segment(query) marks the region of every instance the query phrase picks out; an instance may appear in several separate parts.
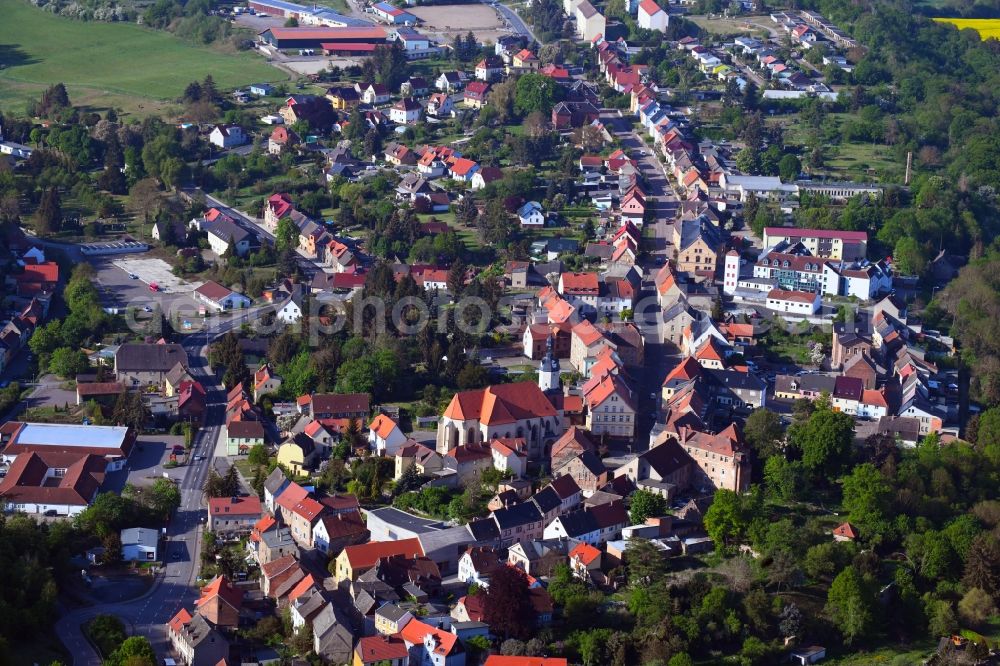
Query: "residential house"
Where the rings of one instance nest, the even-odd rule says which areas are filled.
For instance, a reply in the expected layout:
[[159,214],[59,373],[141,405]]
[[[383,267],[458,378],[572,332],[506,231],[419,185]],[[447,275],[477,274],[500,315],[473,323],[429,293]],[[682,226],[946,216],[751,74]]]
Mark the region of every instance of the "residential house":
[[446,93],[434,93],[429,98],[426,111],[428,115],[438,117],[443,117],[451,114],[454,107],[450,95]]
[[292,130],[283,126],[278,126],[271,133],[268,140],[268,152],[272,155],[280,155],[289,149],[300,143],[301,141],[297,134]]
[[489,83],[494,82],[500,79],[504,72],[504,64],[502,59],[495,55],[488,55],[476,64],[474,74],[476,79]]
[[126,343],[119,346],[114,357],[114,370],[117,381],[130,388],[153,386],[159,387],[163,385],[166,376],[178,363],[187,369],[188,365],[188,355],[180,344],[169,343],[161,344],[135,343]]
[[277,460],[279,464],[283,465],[294,474],[299,475],[312,468],[315,464],[318,452],[313,439],[304,433],[298,433],[280,445],[277,454]]
[[476,109],[480,109],[488,104],[488,97],[491,87],[488,82],[480,81],[469,82],[464,91],[463,99],[464,105],[469,108]]
[[232,456],[247,455],[254,446],[265,445],[265,431],[261,422],[254,420],[235,420],[226,425],[227,455]]
[[821,306],[821,299],[819,293],[800,291],[793,291],[775,288],[769,291],[766,298],[766,308],[781,313],[785,313],[809,316],[818,312]]
[[488,587],[490,576],[505,564],[501,561],[497,550],[491,547],[477,547],[468,548],[459,560],[458,565],[458,580],[469,585],[475,584],[481,587]]
[[361,103],[371,106],[375,106],[385,104],[389,102],[391,98],[391,93],[384,84],[378,83],[359,82],[355,84],[355,88],[361,96]]
[[464,158],[458,158],[453,161],[448,169],[448,173],[451,178],[461,181],[470,182],[480,167],[475,161]]
[[375,567],[380,558],[385,558],[394,555],[411,558],[423,556],[423,550],[418,539],[412,538],[394,541],[382,542],[374,542],[348,546],[336,557],[334,579],[339,586],[355,580],[364,573]]
[[250,533],[254,525],[261,519],[263,512],[261,501],[255,496],[247,497],[221,497],[209,498],[207,529],[224,538],[239,536]]
[[545,226],[545,215],[541,206],[537,201],[529,201],[522,205],[517,212],[520,224],[522,228],[540,228]]
[[252,304],[251,300],[244,295],[233,291],[213,281],[207,281],[194,290],[194,298],[198,301],[207,305],[217,312],[249,308]]
[[423,110],[423,108],[417,100],[411,97],[404,97],[396,102],[390,107],[389,116],[391,121],[400,125],[407,125],[414,124],[420,121]]
[[327,603],[314,618],[312,623],[313,645],[313,652],[322,658],[326,663],[345,664],[350,662],[354,637],[352,626],[347,618],[338,611],[334,603]]
[[462,75],[456,71],[447,71],[441,73],[435,81],[435,86],[437,90],[448,93],[452,93],[457,92],[463,88],[464,82]]
[[407,666],[409,662],[409,654],[405,642],[400,638],[392,636],[377,635],[362,637],[354,649],[354,660],[351,662],[352,666]]
[[340,85],[329,88],[325,96],[335,110],[344,111],[349,111],[359,105],[361,101],[361,96],[354,86],[344,85]]
[[623,377],[618,374],[608,374],[601,378],[596,376],[584,386],[584,397],[588,410],[586,427],[596,436],[606,435],[613,438],[634,438],[637,418],[638,397]]
[[610,471],[606,469],[602,461],[594,452],[587,450],[580,454],[572,457],[558,468],[553,468],[552,472],[556,477],[567,476],[573,479],[583,493],[589,496],[607,484],[610,479]]
[[544,539],[558,539],[567,538],[597,546],[620,537],[621,531],[628,523],[628,516],[623,503],[617,500],[616,502],[590,507],[557,517],[544,530]]
[[465,650],[462,644],[454,634],[431,626],[419,620],[414,617],[403,629],[399,634],[407,648],[410,656],[410,663],[431,666],[465,666]]
[[197,609],[196,613],[203,616],[215,627],[237,628],[240,623],[240,613],[242,606],[243,592],[234,587],[225,576],[219,575],[202,587],[199,598],[195,603]]
[[643,0],[638,4],[637,20],[639,27],[644,29],[665,32],[669,23],[669,17],[665,10],[653,0]]
[[510,546],[508,550],[508,564],[517,567],[529,575],[538,578],[551,576],[557,565],[568,563],[568,552],[576,543],[561,539],[546,539],[522,540]]
[[679,271],[709,275],[714,275],[717,265],[718,256],[722,249],[722,242],[719,228],[710,221],[707,216],[702,215],[693,219],[683,219],[680,224],[674,224],[674,234],[673,243],[677,253],[676,262],[676,267]]
[[242,128],[236,125],[216,125],[211,132],[209,136],[210,143],[224,149],[240,146],[246,143],[248,139]]
[[369,424],[369,443],[371,450],[380,455],[394,457],[399,449],[407,442],[407,438],[394,420],[385,414],[380,414]]
[[639,455],[615,470],[615,478],[624,477],[637,487],[656,493],[670,500],[678,493],[688,489],[692,477],[694,464],[691,458],[673,437]]
[[312,533],[312,543],[314,548],[329,556],[333,556],[348,546],[366,542],[370,538],[370,534],[359,511],[355,510],[347,513],[323,513],[313,526]]
[[199,612],[193,615],[183,608],[167,622],[167,634],[173,651],[179,658],[180,662],[186,666],[218,666],[220,662],[225,663],[229,656],[229,645],[225,638]]
[[602,551],[590,544],[582,542],[576,545],[569,553],[569,564],[570,568],[577,577],[589,582],[591,579],[591,574],[600,571],[602,560]]

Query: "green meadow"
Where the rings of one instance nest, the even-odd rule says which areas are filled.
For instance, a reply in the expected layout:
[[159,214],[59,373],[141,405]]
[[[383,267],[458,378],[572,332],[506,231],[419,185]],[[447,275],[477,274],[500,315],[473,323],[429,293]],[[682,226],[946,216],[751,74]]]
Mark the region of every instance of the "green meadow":
[[0,109],[20,111],[47,86],[59,82],[66,84],[72,103],[98,108],[113,106],[144,115],[162,109],[165,102],[178,98],[188,83],[212,75],[220,89],[225,90],[261,81],[279,81],[287,78],[283,72],[267,64],[255,53],[230,53],[185,42],[165,32],[148,29],[133,24],[74,21],[41,11],[20,0],[0,0],[0,101]]

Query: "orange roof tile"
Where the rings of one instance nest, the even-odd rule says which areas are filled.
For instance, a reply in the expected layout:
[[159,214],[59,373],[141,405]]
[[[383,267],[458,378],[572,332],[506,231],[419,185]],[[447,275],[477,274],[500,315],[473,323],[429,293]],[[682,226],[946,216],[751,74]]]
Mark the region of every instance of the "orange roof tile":
[[378,437],[385,439],[391,435],[392,431],[399,426],[388,416],[384,414],[379,414],[372,422],[369,427],[369,429],[375,432]]
[[569,552],[569,557],[571,560],[578,557],[583,564],[588,565],[601,556],[601,551],[594,546],[580,542]]
[[402,540],[383,542],[371,542],[363,544],[348,546],[343,551],[352,569],[370,567],[375,565],[380,558],[399,554],[409,558],[424,556],[423,550],[417,537]]

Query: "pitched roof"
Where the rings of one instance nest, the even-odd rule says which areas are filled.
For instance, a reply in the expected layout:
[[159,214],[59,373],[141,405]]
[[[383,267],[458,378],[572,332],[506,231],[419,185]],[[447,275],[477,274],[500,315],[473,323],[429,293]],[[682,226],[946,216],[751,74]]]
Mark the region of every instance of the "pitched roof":
[[429,635],[433,636],[434,653],[445,656],[462,653],[464,650],[456,635],[434,627],[414,618],[409,621],[398,634],[403,640],[414,645],[423,645],[425,637]]
[[212,515],[228,515],[241,516],[260,515],[262,512],[262,507],[260,499],[256,496],[249,496],[247,497],[222,497],[210,498],[208,504],[209,513]]
[[573,477],[568,475],[563,475],[552,481],[549,485],[557,494],[562,501],[582,491]]
[[513,656],[491,655],[484,662],[483,666],[567,666],[568,662],[566,658],[531,656]]
[[369,425],[369,429],[375,432],[377,436],[385,440],[398,426],[389,416],[380,413]]
[[355,649],[355,654],[363,664],[376,664],[385,661],[394,662],[401,659],[405,662],[408,658],[408,653],[405,643],[400,639],[393,636],[377,635],[362,637]]
[[201,596],[196,602],[196,606],[200,607],[208,603],[217,598],[223,601],[235,609],[239,610],[242,605],[243,593],[232,585],[225,576],[219,575],[201,589]]
[[399,554],[408,557],[424,556],[423,550],[417,537],[395,541],[379,542],[348,546],[344,549],[343,553],[347,559],[352,569],[372,567],[381,558]]
[[576,545],[570,552],[569,555],[570,559],[578,557],[583,564],[588,565],[601,556],[601,551],[593,546],[582,542]]
[[516,383],[496,385],[481,389],[460,392],[455,395],[444,413],[444,417],[456,420],[477,420],[488,425],[497,425],[515,422],[524,419],[555,416],[557,412],[551,402],[534,382],[516,382]]
[[832,533],[836,536],[842,536],[851,539],[857,539],[859,535],[856,528],[848,522],[845,522],[834,529]]

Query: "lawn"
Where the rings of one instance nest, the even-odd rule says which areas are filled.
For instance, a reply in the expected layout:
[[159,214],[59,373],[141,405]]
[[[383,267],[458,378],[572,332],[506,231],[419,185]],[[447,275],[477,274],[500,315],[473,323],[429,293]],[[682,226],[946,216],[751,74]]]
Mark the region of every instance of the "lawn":
[[179,97],[188,83],[211,74],[220,88],[225,90],[261,81],[279,81],[287,78],[281,71],[264,63],[252,53],[225,53],[206,47],[195,46],[165,33],[130,24],[75,21],[47,13],[19,0],[0,0],[0,69],[0,81],[5,93],[0,99],[0,109],[23,111],[28,101],[36,98],[47,85],[64,82],[74,103],[103,108],[114,105],[143,114],[161,110],[164,102]]

